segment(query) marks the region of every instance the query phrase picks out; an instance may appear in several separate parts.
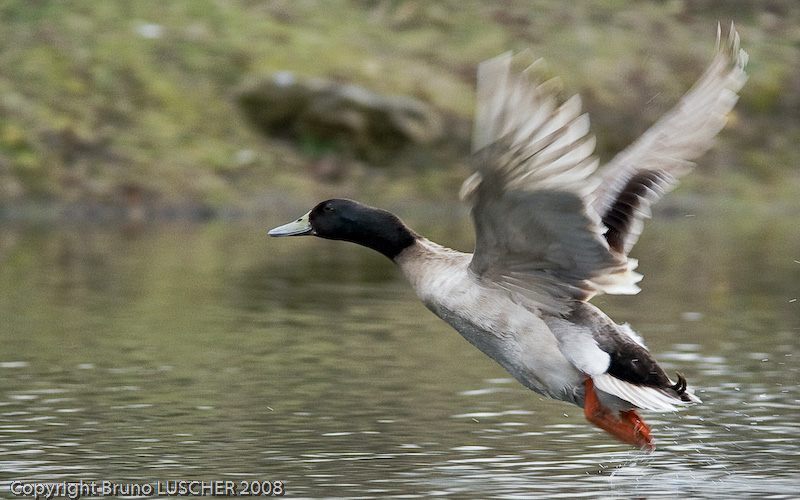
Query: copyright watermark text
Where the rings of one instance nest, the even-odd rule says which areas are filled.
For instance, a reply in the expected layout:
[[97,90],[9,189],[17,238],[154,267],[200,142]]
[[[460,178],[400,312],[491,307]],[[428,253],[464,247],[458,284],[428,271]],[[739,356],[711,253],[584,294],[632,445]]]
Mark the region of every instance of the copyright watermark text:
[[55,482],[51,483],[37,482],[13,481],[8,485],[13,496],[49,500],[56,498],[67,498],[71,500],[77,500],[83,497],[137,497],[160,496],[282,496],[286,493],[283,481],[239,481],[225,480],[213,481],[173,480],[137,483],[124,483],[108,481],[81,481],[74,482]]

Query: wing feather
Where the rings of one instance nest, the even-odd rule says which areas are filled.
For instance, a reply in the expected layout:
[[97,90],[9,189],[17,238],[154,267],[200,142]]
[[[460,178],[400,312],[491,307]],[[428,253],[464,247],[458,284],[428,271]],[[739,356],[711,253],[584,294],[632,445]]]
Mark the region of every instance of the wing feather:
[[603,236],[605,230],[598,215],[590,211],[585,200],[595,187],[592,177],[598,163],[592,156],[595,142],[589,131],[588,115],[582,113],[580,99],[576,96],[557,106],[558,83],[540,79],[540,62],[512,74],[512,69],[527,58],[527,53],[513,58],[509,53],[481,64],[479,71],[479,101],[475,137],[477,172],[463,183],[462,196],[472,203],[472,215],[476,230],[476,247],[470,269],[487,284],[501,288],[531,308],[559,315],[568,312],[572,300],[585,300],[608,283],[604,275],[623,275],[630,265],[628,261],[613,254]]
[[683,97],[675,107],[661,118],[636,141],[616,156],[596,174],[600,180],[594,193],[592,207],[602,217],[605,225],[616,231],[609,232],[615,239],[612,248],[627,255],[641,233],[643,220],[649,216],[649,207],[675,186],[679,178],[689,172],[695,164],[691,161],[710,149],[714,138],[727,122],[727,115],[738,100],[737,93],[748,79],[744,69],[748,58],[746,52],[739,47],[739,36],[732,24],[727,44],[721,44],[721,30],[718,24],[716,54],[705,72],[694,86]]
[[488,285],[505,290],[529,308],[557,315],[568,314],[575,300],[584,301],[599,292],[636,294],[641,276],[634,272],[636,260],[626,258],[650,212],[649,206],[663,196],[692,165],[691,160],[707,150],[737,98],[736,93],[746,80],[744,69],[748,56],[739,47],[739,36],[732,27],[727,46],[719,48],[707,71],[674,109],[599,172],[593,154],[595,142],[589,131],[589,117],[582,112],[580,98],[576,95],[559,105],[559,81],[542,77],[542,61],[531,63],[527,52],[516,56],[507,53],[480,64],[478,75],[478,102],[473,147],[477,171],[462,185],[461,196],[471,204],[476,234],[476,244],[470,270]]

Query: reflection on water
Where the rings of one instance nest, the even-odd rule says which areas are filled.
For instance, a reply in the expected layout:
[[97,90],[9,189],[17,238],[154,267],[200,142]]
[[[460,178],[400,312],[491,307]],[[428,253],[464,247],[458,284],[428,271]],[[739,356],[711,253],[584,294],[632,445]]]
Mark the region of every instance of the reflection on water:
[[[646,414],[660,446],[652,455],[630,450],[585,422],[581,409],[528,392],[421,306],[396,271],[382,256],[345,244],[306,238],[269,240],[263,227],[245,224],[152,227],[133,234],[114,228],[5,228],[0,237],[0,496],[7,497],[10,481],[104,481],[150,483],[174,479],[283,480],[288,496],[299,498],[702,498],[795,498],[800,474],[800,388],[800,232],[792,220],[744,221],[732,216],[726,223],[699,218],[653,221],[635,252],[646,277],[639,297],[598,297],[595,302],[618,320],[632,323],[669,371],[681,370],[696,387],[705,404],[677,414]],[[462,249],[470,247],[468,224],[427,225],[406,217],[425,234]]]

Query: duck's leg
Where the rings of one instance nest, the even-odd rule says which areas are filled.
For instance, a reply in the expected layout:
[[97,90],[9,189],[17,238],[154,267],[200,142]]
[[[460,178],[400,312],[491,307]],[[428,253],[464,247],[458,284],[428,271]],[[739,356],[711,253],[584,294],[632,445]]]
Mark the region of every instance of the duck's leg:
[[604,430],[619,440],[645,450],[651,451],[655,449],[652,439],[650,430],[634,410],[622,411],[613,411],[603,406],[599,401],[591,378],[587,378],[584,383],[586,394],[585,398],[584,411],[586,417],[591,423]]

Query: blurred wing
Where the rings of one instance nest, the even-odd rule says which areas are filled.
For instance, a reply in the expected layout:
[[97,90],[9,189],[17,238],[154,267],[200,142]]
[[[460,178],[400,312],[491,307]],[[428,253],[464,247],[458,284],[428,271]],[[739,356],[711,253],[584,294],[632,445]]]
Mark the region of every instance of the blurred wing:
[[603,234],[605,230],[598,215],[587,206],[586,200],[595,188],[591,176],[598,164],[593,157],[594,139],[589,134],[588,116],[581,113],[580,99],[576,96],[558,106],[556,96],[559,86],[554,80],[542,81],[538,76],[539,62],[517,69],[527,56],[505,54],[481,64],[478,74],[478,106],[474,142],[478,171],[465,182],[460,194],[472,204],[472,216],[476,231],[476,248],[470,268],[484,283],[507,290],[516,300],[525,302],[525,306],[562,315],[570,309],[569,299],[586,300],[599,290],[609,291],[617,285],[627,285],[630,291],[637,290],[628,260],[611,252]]
[[676,184],[678,178],[689,172],[694,165],[691,161],[708,150],[714,138],[727,122],[726,114],[732,109],[738,98],[737,93],[747,79],[744,69],[747,62],[747,53],[739,47],[739,36],[732,24],[726,45],[720,43],[720,29],[718,24],[716,55],[702,77],[674,108],[660,119],[638,139],[598,172],[599,182],[594,194],[593,208],[601,217],[608,230],[606,237],[611,248],[626,256],[641,233],[643,221],[649,214],[649,207]]
[[589,135],[589,116],[581,113],[581,99],[576,95],[557,107],[557,98],[561,85],[557,79],[541,81],[540,76],[544,64],[541,59],[529,64],[530,58],[528,51],[514,57],[507,53],[482,63],[478,70],[477,114],[473,142],[473,150],[481,161],[477,173],[465,182],[462,188],[462,198],[468,198],[472,188],[479,184],[482,176],[495,177],[504,184],[503,188],[527,190],[566,189],[587,195],[593,186],[587,186],[587,179],[597,168],[597,161],[591,157],[595,144],[594,136]]
[[469,269],[485,283],[509,291],[514,299],[530,307],[556,314],[569,312],[571,300],[588,300],[595,292],[636,293],[639,275],[633,272],[637,262],[626,255],[638,237],[650,206],[672,187],[692,166],[690,160],[705,152],[726,121],[726,116],[737,100],[737,92],[745,82],[746,53],[739,49],[739,36],[732,27],[725,47],[718,42],[717,54],[708,69],[681,102],[595,176],[597,162],[592,156],[595,141],[589,133],[589,119],[583,112],[577,95],[558,106],[558,82],[539,78],[540,63],[522,64],[527,56],[505,54],[481,64],[478,74],[478,105],[473,148],[478,171],[465,181],[460,195],[471,203],[477,246]]

